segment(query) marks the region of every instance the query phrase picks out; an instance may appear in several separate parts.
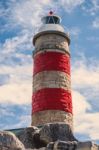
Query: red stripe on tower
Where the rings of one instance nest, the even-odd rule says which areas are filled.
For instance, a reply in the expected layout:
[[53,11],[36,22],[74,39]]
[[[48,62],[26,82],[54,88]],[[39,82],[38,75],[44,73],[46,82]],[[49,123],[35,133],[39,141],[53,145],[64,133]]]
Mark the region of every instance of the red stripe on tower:
[[70,75],[70,56],[68,55],[57,52],[44,52],[46,53],[41,53],[36,55],[34,58],[34,75],[39,72],[46,71],[54,71],[52,70],[57,71],[61,71],[66,73]]
[[32,101],[33,102],[32,105],[32,113],[35,112],[41,111],[44,110],[48,110],[52,109],[57,110],[61,110],[72,113],[71,95],[71,93],[63,89],[57,88],[45,88],[47,89],[43,89],[39,90],[33,94]]

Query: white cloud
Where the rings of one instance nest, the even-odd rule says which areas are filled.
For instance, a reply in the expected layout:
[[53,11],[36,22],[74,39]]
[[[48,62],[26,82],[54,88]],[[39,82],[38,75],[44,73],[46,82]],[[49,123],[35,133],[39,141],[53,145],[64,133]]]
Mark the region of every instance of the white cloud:
[[87,60],[86,58],[83,58],[79,59],[73,64],[72,69],[72,84],[74,87],[83,88],[90,88],[88,87],[93,88],[99,88],[99,77],[98,79],[99,75],[99,65],[98,65],[99,63],[97,62],[95,62],[94,58],[89,60],[89,59]]
[[42,15],[46,15],[51,8],[56,13],[57,13],[62,9],[63,9],[67,12],[70,12],[75,8],[80,5],[84,3],[85,0],[75,0],[75,3],[74,0],[63,0],[59,1],[61,0],[56,1],[52,0],[38,0],[38,2],[34,1],[36,0],[32,1],[33,0],[28,1],[24,0],[24,2],[22,1],[19,2],[21,3],[17,3],[13,6],[14,5],[10,6],[14,8],[12,12],[11,11],[12,16],[11,14],[11,19],[12,19],[16,22],[17,19],[17,24],[22,25],[22,27],[28,27],[32,29],[32,27],[38,27],[40,24],[40,19]]
[[32,62],[32,53],[33,49],[32,40],[32,33],[28,32],[27,30],[23,30],[20,34],[19,32],[19,35],[12,38],[9,38],[5,40],[5,42],[0,44],[0,51],[1,55],[0,59],[0,63],[1,69],[3,65],[3,68],[5,64],[5,68],[7,66],[9,66],[10,69],[10,66],[14,66],[15,67],[17,65],[24,65],[22,66],[29,64],[33,63]]
[[90,110],[91,109],[91,105],[87,102],[85,97],[80,93],[77,91],[72,91],[73,103],[73,105],[74,109],[73,107],[74,117],[76,115],[80,116],[81,114],[85,113],[86,110]]
[[[99,93],[99,64],[98,66],[99,62],[97,60],[96,62],[94,58],[92,58],[88,59],[84,57],[85,58],[83,58],[79,56],[79,60],[77,57],[75,63],[73,63],[72,68],[72,88],[76,89],[78,91],[82,92],[82,94],[86,97],[87,101],[88,101],[93,105],[91,106],[95,107],[96,111],[98,111],[99,107],[99,105],[97,105],[98,101]],[[94,98],[94,102],[93,100]],[[94,112],[94,109],[93,110]]]
[[32,64],[28,64],[27,66],[26,64],[22,66],[18,66],[18,65],[14,67],[9,66],[1,65],[0,73],[1,75],[5,73],[5,74],[9,74],[10,78],[10,82],[13,81],[11,82],[17,83],[15,79],[18,79],[19,83],[22,82],[22,78],[24,81],[24,77],[26,77],[26,78],[30,80],[28,81],[30,81],[32,74]]
[[80,65],[79,68],[78,68],[74,71],[74,75],[72,75],[73,77],[72,76],[73,80],[73,83],[71,84],[75,84],[73,85],[78,87],[82,88],[80,87],[85,88],[86,86],[86,88],[90,87],[91,88],[99,88],[99,77],[98,79],[99,75],[99,71],[93,71],[88,69],[87,71],[87,68],[83,68],[82,66],[82,69]]
[[0,103],[9,103],[9,102],[13,104],[29,104],[31,102],[32,96],[32,65],[28,65],[26,66],[17,66],[13,68],[14,67],[1,66],[0,74],[5,74],[3,73],[10,75],[9,78],[9,82],[8,80],[7,84],[4,84],[0,86]]
[[73,28],[69,28],[68,30],[71,36],[74,36],[74,38],[78,38],[79,35],[81,31],[78,27],[71,27]]
[[14,116],[14,113],[10,110],[8,108],[4,108],[0,107],[0,118],[2,118],[2,116],[5,117],[10,116],[10,117]]
[[96,29],[99,29],[99,18],[95,18],[95,19],[92,24],[92,27]]
[[75,132],[78,133],[82,134],[82,135],[86,134],[84,135],[88,135],[91,140],[98,140],[99,138],[99,133],[98,132],[99,128],[98,123],[97,125],[99,113],[84,113],[86,114],[82,114],[75,118]]
[[79,6],[84,3],[85,0],[74,0],[76,1],[72,0],[61,0],[61,3],[60,0],[58,1],[61,6],[63,7],[66,12],[70,12],[75,8],[78,6]]
[[72,92],[73,96],[73,103],[74,109],[73,107],[74,113],[74,121],[75,133],[79,133],[80,134],[90,136],[88,137],[92,140],[98,140],[99,138],[99,132],[98,134],[99,127],[97,123],[98,122],[98,118],[99,112],[98,113],[99,107],[99,99],[98,101],[99,93],[99,62],[95,63],[94,59],[90,59],[86,58],[83,56],[84,57],[79,57],[79,59],[75,59],[77,60],[73,63],[72,70],[72,84],[74,91]]
[[92,16],[96,15],[99,10],[99,0],[92,0],[88,2],[86,0],[83,6],[82,5],[82,9],[86,14],[86,11],[88,15],[92,15]]
[[25,34],[21,36],[20,35],[9,39],[6,39],[4,44],[2,44],[2,48],[1,46],[3,55],[5,52],[5,54],[8,53],[6,54],[11,53],[17,50],[22,48],[22,50],[25,46],[26,49],[31,49],[31,45],[33,44],[30,44],[30,39],[32,41],[29,35],[27,34]]
[[15,83],[11,84],[5,85],[0,86],[0,92],[1,90],[0,99],[0,103],[7,103],[18,104],[22,104],[20,105],[25,104],[29,104],[31,102],[32,98],[32,88],[31,84],[25,84],[27,83],[21,84],[13,84]]
[[[35,0],[31,0],[27,1],[28,0],[20,1],[22,0],[17,1],[13,1],[9,0],[6,2],[8,7],[5,11],[5,9],[2,9],[1,14],[1,16],[2,16],[6,19],[7,23],[7,28],[5,25],[5,29],[8,29],[8,24],[9,26],[9,30],[10,28],[14,29],[14,28],[19,26],[22,29],[27,29],[33,32],[35,28],[35,30],[40,26],[41,22],[40,17],[47,14],[49,10],[53,10],[55,13],[59,13],[63,8],[66,12],[70,12],[78,6],[84,3],[85,0],[75,0],[75,3],[74,0],[61,0],[56,1],[52,0],[39,0],[36,2]],[[2,8],[4,6],[0,5],[1,7]],[[3,12],[5,13],[2,13]]]
[[73,104],[74,110],[73,108],[74,112],[73,110],[74,114],[74,129],[75,133],[78,133],[83,135],[81,136],[86,135],[88,135],[90,139],[86,139],[89,140],[97,140],[99,139],[99,135],[98,131],[99,129],[99,125],[97,123],[99,119],[98,120],[99,112],[93,113],[90,111],[92,110],[91,106],[87,101],[86,97],[85,97],[80,93],[78,91],[74,91],[72,92],[73,96],[72,94],[73,98]]
[[[51,0],[43,0],[41,1],[39,0],[38,3],[34,1],[30,0],[31,1],[23,0],[25,1],[18,0],[20,1],[13,0],[15,1],[10,0],[6,2],[7,7],[8,6],[6,10],[2,5],[2,3],[0,3],[0,7],[2,8],[2,12],[4,12],[4,14],[1,13],[1,15],[5,21],[6,23],[4,26],[0,25],[3,30],[2,31],[0,30],[1,33],[8,31],[8,28],[11,33],[16,32],[18,34],[11,38],[11,37],[7,39],[2,43],[0,43],[0,49],[2,57],[0,59],[0,64],[11,65],[13,66],[17,64],[16,63],[23,65],[31,62],[29,61],[33,59],[29,57],[31,56],[26,54],[25,53],[26,50],[31,51],[28,53],[32,53],[33,47],[32,43],[33,33],[37,31],[36,29],[40,26],[41,22],[41,17],[43,13],[47,10],[43,8],[49,3],[49,6],[53,4],[52,3]],[[22,50],[24,53],[25,54],[22,54]],[[18,61],[19,59],[19,63]]]
[[[19,56],[20,51],[25,50],[27,49],[32,51],[33,48],[32,43],[33,34],[36,32],[37,32],[38,27],[41,25],[41,16],[47,14],[50,8],[57,11],[55,12],[57,13],[58,8],[61,7],[60,9],[63,7],[64,9],[68,11],[68,9],[71,10],[83,2],[83,0],[76,0],[75,3],[71,0],[71,1],[66,0],[66,1],[63,0],[60,4],[60,1],[57,1],[57,5],[56,6],[56,2],[52,0],[41,0],[43,1],[38,0],[38,3],[35,3],[37,2],[30,0],[31,1],[23,0],[25,1],[18,0],[20,1],[12,0],[8,0],[6,5],[9,7],[5,10],[2,5],[0,5],[2,9],[5,13],[3,15],[4,19],[5,17],[6,24],[2,27],[3,29],[4,30],[0,32],[8,31],[8,29],[12,31],[12,32],[16,30],[16,31],[18,30],[18,31],[17,35],[11,38],[6,39],[4,43],[1,43],[0,48],[0,49],[2,56],[0,60],[0,63],[4,64],[8,63],[8,64],[12,65],[16,62],[14,62],[15,58],[17,59],[21,57],[22,58],[20,60],[22,65],[24,62],[24,58],[29,57],[21,54]],[[77,36],[79,31],[78,30],[76,27],[72,32],[73,35]],[[71,6],[71,9],[68,8]],[[65,4],[66,7],[64,7]],[[16,28],[19,28],[19,30],[18,29]],[[27,62],[26,60],[25,62]],[[62,7],[61,6],[62,4]]]
[[40,26],[41,21],[40,19],[42,15],[46,12],[46,10],[45,6],[47,7],[51,7],[53,3],[53,1],[49,0],[41,0],[43,1],[38,0],[38,2],[32,0],[26,1],[28,0],[20,1],[22,0],[16,1],[11,2],[11,0],[9,0],[7,3],[8,9],[4,11],[7,13],[4,14],[6,19],[8,22],[10,29],[11,27],[13,28],[18,26],[22,27],[22,29],[24,28],[29,30],[33,32],[35,26],[36,29],[39,25]]
[[[28,126],[28,127],[31,126],[31,115],[20,115],[18,118],[18,122],[16,123],[13,122],[15,121],[11,121],[11,122],[6,124],[2,123],[0,123],[0,128],[3,130],[8,130],[13,129],[24,128]],[[15,118],[17,118],[16,115],[18,114],[14,114],[15,116]],[[16,119],[15,120],[16,122]]]
[[93,42],[99,42],[99,37],[97,36],[89,36],[91,37],[86,37],[87,40]]
[[90,12],[92,15],[96,15],[94,14],[99,11],[99,1],[97,0],[92,0],[92,6],[90,10]]
[[[31,126],[31,115],[23,115],[19,117],[19,122],[15,124],[12,124],[12,126],[10,126],[10,129],[14,129],[22,127],[27,127],[28,126],[28,127]],[[9,129],[9,126],[5,126],[5,129]],[[27,126],[26,126],[26,125],[27,125]]]

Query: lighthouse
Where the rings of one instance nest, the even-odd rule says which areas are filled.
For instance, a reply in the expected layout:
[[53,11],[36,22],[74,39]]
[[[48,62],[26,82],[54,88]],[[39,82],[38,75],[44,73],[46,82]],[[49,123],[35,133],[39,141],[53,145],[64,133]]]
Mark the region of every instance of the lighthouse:
[[[70,39],[69,35],[65,31],[61,24],[61,18],[56,15],[55,16],[51,10],[47,16],[42,17],[42,25],[37,33],[33,36],[33,44],[35,48],[33,52],[33,81],[32,104],[32,117],[31,126],[25,128],[15,129],[10,130],[10,132],[4,131],[0,131],[0,150],[20,150],[30,149],[33,150],[71,150],[99,150],[99,146],[91,141],[87,141],[83,142],[79,141],[74,137],[73,130],[73,125],[72,102],[71,85],[70,62],[70,50],[69,52]],[[82,138],[84,138],[83,136],[82,134]]]
[[[42,18],[42,25],[39,30],[37,34],[33,38],[33,44],[35,48],[33,52],[33,82],[32,105],[32,119],[30,127],[18,129],[10,130],[10,132],[4,131],[0,131],[0,150],[20,150],[30,149],[33,150],[71,150],[99,150],[99,146],[96,144],[90,141],[81,142],[76,139],[73,134],[73,121],[72,106],[71,85],[70,62],[70,50],[69,52],[70,39],[69,35],[65,31],[61,24],[61,18],[56,15],[55,16],[51,10],[48,15]],[[13,132],[14,134],[10,133]]]
[[72,128],[73,121],[72,108],[71,84],[70,61],[70,52],[69,48],[70,40],[69,34],[65,32],[65,31],[61,24],[61,18],[53,13],[51,10],[48,15],[43,17],[42,16],[41,22],[42,20],[42,25],[39,30],[37,34],[33,36],[33,44],[35,48],[33,52],[33,83],[32,104],[32,123],[30,123],[34,126],[42,125],[48,123],[62,122],[67,124]]

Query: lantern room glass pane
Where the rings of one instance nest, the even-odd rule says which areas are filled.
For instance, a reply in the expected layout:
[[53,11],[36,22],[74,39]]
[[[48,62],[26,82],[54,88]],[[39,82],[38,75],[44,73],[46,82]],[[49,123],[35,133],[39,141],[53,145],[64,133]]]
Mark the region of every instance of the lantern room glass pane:
[[60,18],[59,18],[56,16],[47,16],[45,17],[44,17],[42,21],[43,21],[44,24],[60,24]]

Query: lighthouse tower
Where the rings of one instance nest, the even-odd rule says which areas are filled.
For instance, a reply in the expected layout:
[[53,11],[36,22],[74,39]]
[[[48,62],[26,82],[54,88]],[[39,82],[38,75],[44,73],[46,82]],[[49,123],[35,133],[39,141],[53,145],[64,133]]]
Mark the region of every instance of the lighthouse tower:
[[70,41],[69,34],[65,33],[64,29],[61,25],[61,18],[58,16],[54,15],[52,11],[50,11],[48,15],[43,17],[42,20],[43,25],[40,27],[39,32],[35,35],[33,39],[33,43],[35,47],[35,49],[33,52],[33,63],[34,61],[33,70],[33,86],[32,107],[32,125],[36,126],[41,125],[48,123],[55,122],[62,122],[68,124],[72,129],[72,105],[71,90],[70,69],[70,54],[69,47]]

